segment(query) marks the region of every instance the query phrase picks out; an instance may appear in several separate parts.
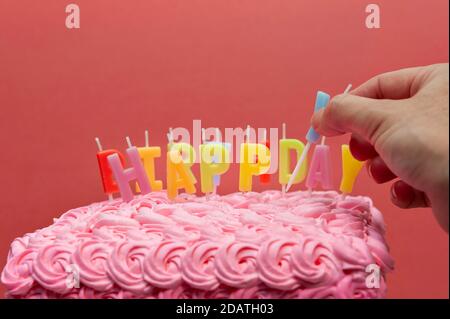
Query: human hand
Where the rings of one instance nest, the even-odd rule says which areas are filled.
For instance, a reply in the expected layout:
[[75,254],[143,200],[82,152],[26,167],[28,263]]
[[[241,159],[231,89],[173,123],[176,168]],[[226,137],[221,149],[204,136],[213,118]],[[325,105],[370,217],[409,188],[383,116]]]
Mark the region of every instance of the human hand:
[[449,182],[449,64],[438,64],[423,67],[410,68],[378,75],[347,94],[336,95],[327,107],[314,115],[312,121],[313,126],[321,135],[330,136],[351,133],[350,148],[354,157],[363,161],[367,160],[368,172],[377,183],[384,183],[399,178],[391,187],[391,201],[400,208],[431,207],[440,225],[448,232],[449,210],[448,198]]

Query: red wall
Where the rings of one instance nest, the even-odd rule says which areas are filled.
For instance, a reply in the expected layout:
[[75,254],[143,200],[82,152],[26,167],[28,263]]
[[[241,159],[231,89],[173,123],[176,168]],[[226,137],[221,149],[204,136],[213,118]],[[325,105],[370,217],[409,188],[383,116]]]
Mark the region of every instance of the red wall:
[[[81,7],[81,30],[65,29],[65,7],[70,1],[0,0],[0,143],[2,147],[0,171],[0,268],[4,265],[9,244],[15,237],[50,224],[52,219],[68,209],[104,199],[95,156],[94,136],[100,136],[105,147],[125,148],[124,135],[130,135],[136,143],[143,142],[143,130],[149,128],[151,144],[166,145],[165,134],[169,126],[192,126],[192,119],[200,118],[206,126],[231,127],[250,125],[257,127],[279,127],[283,121],[288,122],[288,136],[302,138],[308,127],[316,90],[321,89],[335,94],[343,90],[348,83],[359,84],[377,73],[400,68],[448,61],[448,0],[375,1],[381,6],[381,30],[370,30],[365,27],[365,6],[371,1],[353,0],[137,0],[132,1],[90,0],[73,0]],[[356,193],[370,195],[384,214],[388,227],[387,235],[396,263],[396,271],[388,277],[389,297],[448,297],[448,236],[437,225],[430,210],[422,209],[403,211],[390,204],[388,192],[389,185],[374,185],[364,171],[356,184]],[[333,149],[336,185],[340,176],[340,144],[347,142],[348,136],[328,140]],[[237,170],[233,169],[224,177],[221,192],[237,191]],[[157,162],[157,175],[164,177],[164,159]]]

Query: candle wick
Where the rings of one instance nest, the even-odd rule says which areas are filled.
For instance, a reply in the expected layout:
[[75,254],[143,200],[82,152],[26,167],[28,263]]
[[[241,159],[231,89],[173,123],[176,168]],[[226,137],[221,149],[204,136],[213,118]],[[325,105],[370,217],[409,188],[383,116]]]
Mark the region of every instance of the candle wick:
[[129,136],[126,136],[126,141],[128,145],[129,148],[133,147],[132,146],[131,140],[130,140]]
[[202,128],[201,134],[202,138],[202,142],[205,143],[206,139],[206,137],[205,128]]
[[351,90],[352,86],[352,84],[348,84],[348,85],[345,90],[344,93],[345,94],[346,94]]
[[103,151],[103,149],[99,138],[97,137],[95,137],[95,141],[97,145],[99,151]]
[[326,137],[324,136],[322,136],[321,143],[322,146],[325,145],[326,139]]
[[220,142],[221,140],[221,133],[219,129],[220,128],[216,128],[216,142]]
[[145,130],[145,146],[148,147],[149,147],[149,135],[148,130]]

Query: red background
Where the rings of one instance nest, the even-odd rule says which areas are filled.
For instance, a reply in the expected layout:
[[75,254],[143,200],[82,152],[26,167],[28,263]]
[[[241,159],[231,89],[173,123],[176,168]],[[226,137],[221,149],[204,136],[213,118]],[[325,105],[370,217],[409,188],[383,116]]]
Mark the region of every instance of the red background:
[[[381,29],[371,31],[365,27],[365,7],[370,1],[348,0],[138,0],[129,1],[93,0],[75,0],[81,10],[81,30],[68,30],[65,26],[65,7],[70,1],[0,0],[0,136],[1,154],[0,267],[3,268],[10,242],[16,237],[52,223],[52,219],[68,209],[104,199],[95,156],[94,136],[100,136],[105,147],[125,148],[124,136],[129,134],[135,143],[143,143],[143,130],[149,128],[151,144],[165,146],[168,126],[192,127],[192,119],[200,118],[205,126],[232,127],[280,127],[283,121],[287,122],[289,137],[303,138],[308,126],[316,90],[321,89],[333,94],[341,92],[349,82],[357,85],[378,73],[400,68],[448,61],[448,0],[377,1],[381,8]],[[388,201],[388,185],[375,185],[363,171],[356,185],[356,193],[370,195],[384,214],[388,228],[387,236],[396,264],[396,271],[388,277],[389,297],[448,297],[448,235],[441,231],[428,209],[399,210]],[[328,140],[333,148],[336,185],[340,177],[340,144],[348,141],[348,136]],[[226,176],[220,192],[237,191],[237,171],[234,167]],[[157,177],[164,178],[164,159],[157,161]],[[256,184],[258,190],[266,188]]]

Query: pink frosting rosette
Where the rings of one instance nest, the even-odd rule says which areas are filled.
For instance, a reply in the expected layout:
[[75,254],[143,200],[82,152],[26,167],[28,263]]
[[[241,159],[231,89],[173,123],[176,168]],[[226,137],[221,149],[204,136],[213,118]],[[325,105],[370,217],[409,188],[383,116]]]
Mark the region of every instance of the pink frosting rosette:
[[236,289],[225,286],[219,286],[218,288],[212,291],[198,290],[194,290],[192,294],[192,299],[228,299],[230,295]]
[[185,253],[182,260],[182,276],[184,281],[192,287],[203,290],[214,290],[220,285],[214,273],[214,268],[215,264],[214,261],[215,255],[219,247],[215,242],[200,241],[189,248]]
[[6,265],[1,275],[1,281],[5,286],[8,290],[11,295],[23,295],[27,293],[31,288],[33,286],[34,280],[32,276],[32,266],[37,254],[33,249],[26,249],[18,253],[17,253],[7,261]]
[[320,241],[309,237],[305,238],[302,238],[296,246],[292,249],[291,260],[293,274],[299,279],[304,287],[308,287],[320,285],[328,285],[338,280],[343,273],[340,269],[341,266],[339,261],[334,254],[331,246],[323,240]]
[[80,273],[80,282],[87,286],[99,291],[105,291],[110,289],[113,287],[114,283],[109,276],[107,272],[107,261],[112,250],[111,246],[105,243],[94,240],[90,240],[84,242],[79,245],[73,255],[73,262],[78,266]]
[[348,298],[342,296],[335,286],[321,286],[317,287],[298,290],[298,298],[301,299],[346,299]]
[[247,243],[230,242],[222,246],[217,253],[215,259],[215,264],[216,266],[215,273],[218,279],[224,284],[232,287],[241,288],[249,287],[257,284],[259,280],[257,269],[257,262],[258,246]]
[[284,239],[273,239],[266,242],[261,246],[258,254],[259,274],[261,280],[268,286],[275,289],[284,290],[291,290],[297,288],[300,284],[293,274],[291,266],[291,254],[292,250],[296,244],[295,242]]
[[375,260],[377,264],[381,267],[384,272],[389,272],[393,270],[394,266],[394,261],[389,253],[387,245],[383,237],[380,233],[376,232],[374,228],[370,227],[368,229],[367,246],[371,249],[371,253]]
[[68,283],[68,279],[70,275],[65,269],[69,269],[72,262],[73,247],[60,244],[51,244],[40,249],[33,265],[33,274],[35,279],[42,287],[59,294],[66,294],[70,292],[72,288]]
[[167,289],[159,291],[157,297],[159,299],[193,299],[193,295],[195,291],[190,287],[186,285],[181,285],[177,287],[172,289]]
[[184,243],[169,241],[163,241],[151,247],[144,261],[144,278],[147,282],[156,287],[166,289],[172,289],[178,286],[182,283],[181,268],[181,261],[185,252],[186,248]]
[[9,260],[16,255],[17,255],[25,250],[28,246],[29,241],[29,237],[27,236],[23,236],[25,237],[21,237],[17,238],[12,242],[8,253],[7,260]]
[[356,299],[378,299],[383,298],[386,294],[386,290],[387,290],[384,277],[380,272],[378,287],[374,287],[368,286],[366,280],[368,280],[369,273],[361,271],[353,273],[351,279],[350,278],[346,284],[350,288],[346,290],[352,292],[351,298]]
[[25,295],[20,298],[25,299],[58,299],[58,295],[55,294],[55,293],[45,289],[41,287],[35,286]]
[[339,237],[335,237],[331,244],[333,248],[336,258],[340,260],[343,270],[363,270],[370,264],[374,263],[374,259],[366,243],[363,239],[356,237],[344,236]]
[[108,266],[107,270],[108,274],[114,281],[117,285],[136,294],[141,295],[148,293],[153,289],[144,279],[143,276],[144,261],[149,249],[149,244],[146,242],[134,242],[120,241],[122,242],[117,242],[108,260]]
[[117,287],[113,287],[113,288],[107,291],[98,291],[91,288],[86,287],[82,287],[79,291],[79,298],[82,299],[134,299],[132,294]]
[[270,288],[263,284],[258,284],[258,285],[246,288],[237,289],[230,293],[229,298],[232,299],[294,299],[298,298],[298,290],[296,289],[288,291],[283,291],[275,289]]
[[266,225],[256,225],[246,224],[235,232],[236,241],[250,243],[258,245],[265,241],[269,239],[271,235],[269,230]]
[[183,226],[178,225],[174,226],[167,226],[164,230],[164,234],[165,238],[175,241],[185,242],[190,245],[200,240],[201,236],[201,229],[195,226],[187,225]]

